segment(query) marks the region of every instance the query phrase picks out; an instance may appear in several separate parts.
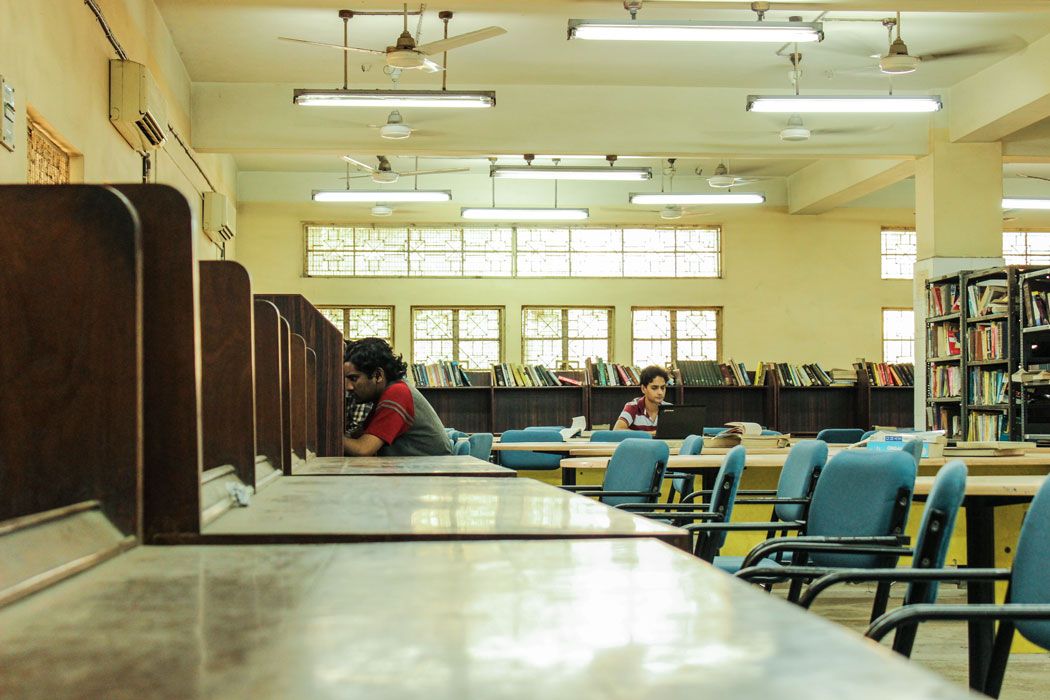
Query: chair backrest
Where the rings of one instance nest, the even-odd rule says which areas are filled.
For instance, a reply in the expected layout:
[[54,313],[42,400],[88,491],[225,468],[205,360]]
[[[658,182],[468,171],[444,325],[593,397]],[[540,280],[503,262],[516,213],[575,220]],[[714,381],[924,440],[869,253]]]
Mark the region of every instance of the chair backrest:
[[779,431],[768,429],[762,429],[761,434],[763,436],[783,435],[783,433]]
[[669,449],[666,442],[641,439],[622,440],[615,450],[607,466],[601,490],[610,491],[650,491],[655,493],[652,497],[632,496],[616,496],[602,497],[602,502],[613,506],[625,503],[643,503],[656,501],[669,456]]
[[[682,478],[676,478],[671,480],[671,491],[668,495],[671,503],[677,493],[679,500],[693,491],[695,480],[695,476],[690,474],[689,476]],[[677,454],[688,456],[701,454],[703,446],[703,436],[693,434],[684,438]]]
[[684,438],[678,452],[679,455],[693,456],[701,454],[703,446],[703,437],[700,435],[692,434]]
[[902,451],[912,456],[917,466],[921,460],[924,443],[922,440],[905,440],[903,443]]
[[457,441],[454,445],[453,452],[454,455],[470,455],[470,444],[468,439],[462,439]]
[[467,438],[469,434],[454,428],[445,428],[446,435],[447,435],[454,450],[457,444],[457,443],[460,438]]
[[846,428],[826,428],[819,431],[816,436],[816,440],[820,440],[828,443],[841,444],[850,444],[858,442],[862,439],[865,433],[862,429]]
[[491,457],[491,449],[493,442],[493,433],[474,433],[469,436],[468,441],[470,447],[469,454],[474,457],[485,461],[489,461]]
[[[500,451],[500,463],[505,467],[517,469],[531,469],[554,470],[559,468],[563,455],[556,453],[544,453],[529,451]],[[560,433],[555,430],[510,430],[502,433],[501,438],[501,443],[526,442],[564,442]]]
[[876,430],[870,430],[863,432],[861,436],[861,440],[862,440],[866,439],[875,434]]
[[653,435],[645,431],[627,430],[598,430],[591,433],[590,442],[603,442],[607,443],[618,442],[628,439],[652,439]]
[[[942,467],[938,472],[927,499],[914,547],[913,568],[943,568],[958,511],[965,495],[967,469],[963,461],[953,460]],[[939,583],[910,583],[905,599],[906,604],[935,603]]]
[[[866,450],[847,450],[834,455],[823,469],[813,495],[807,519],[806,534],[816,536],[885,536],[903,533],[911,503],[917,467],[913,457],[903,452],[878,452]],[[890,567],[895,565],[896,557],[868,555],[819,553],[810,556],[814,566],[868,568],[877,566]]]
[[[729,450],[723,459],[715,480],[709,503],[709,512],[719,512],[723,514],[722,522],[728,522],[731,516],[736,495],[745,465],[746,459],[746,450],[741,444]],[[725,542],[728,532],[721,532],[710,535],[710,540],[708,544],[712,552],[716,552]]]
[[548,431],[558,431],[563,429],[563,426],[528,426],[523,429],[529,431],[539,430]]
[[[796,499],[810,497],[820,473],[827,461],[828,447],[826,442],[818,440],[804,440],[792,446],[782,467],[776,493],[776,497]],[[779,504],[774,507],[774,512],[779,520],[788,522],[800,520],[806,517],[807,506],[803,504]]]
[[[1011,578],[1009,603],[1045,604],[1050,603],[1050,584],[1046,572],[1047,563],[1050,559],[1050,479],[1047,479],[1039,489],[1025,517],[1017,544]],[[1050,649],[1050,621],[1016,621],[1016,628],[1024,637],[1045,649]]]

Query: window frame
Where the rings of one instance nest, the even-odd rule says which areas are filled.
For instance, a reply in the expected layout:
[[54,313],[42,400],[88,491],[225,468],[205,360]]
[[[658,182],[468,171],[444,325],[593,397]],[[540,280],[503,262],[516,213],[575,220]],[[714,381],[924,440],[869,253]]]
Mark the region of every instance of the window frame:
[[343,326],[340,330],[343,336],[344,341],[350,341],[348,333],[348,311],[355,309],[388,309],[390,313],[390,322],[391,334],[389,339],[385,338],[391,347],[395,347],[396,335],[396,307],[393,305],[366,305],[364,304],[344,305],[320,304],[315,306],[318,310],[325,309],[336,309],[343,310]]
[[[442,359],[458,361],[459,347],[458,315],[460,310],[494,310],[498,311],[499,345],[498,363],[506,362],[505,345],[506,340],[505,323],[505,306],[501,305],[411,305],[410,310],[410,363],[415,364],[422,361],[416,359],[415,352],[415,315],[417,310],[449,310],[453,312],[452,329],[452,357]],[[479,370],[487,370],[491,367],[471,367],[464,365],[464,369],[472,371]]]
[[[886,342],[895,342],[907,339],[887,338],[886,333],[886,311],[907,311],[912,313],[912,335],[911,340],[913,348],[913,355],[910,362],[915,365],[915,356],[914,349],[917,339],[914,325],[915,317],[915,310],[911,307],[893,307],[883,306],[880,311],[881,323],[881,354],[882,362],[887,363],[891,361],[886,358]],[[897,360],[892,363],[897,364],[903,361]],[[908,362],[907,360],[902,362]]]
[[[637,366],[635,355],[634,317],[635,311],[715,311],[715,319],[716,336],[715,341],[716,353],[715,362],[722,362],[723,354],[722,340],[723,336],[723,306],[663,306],[645,305],[631,307],[631,360],[632,366]],[[677,366],[677,348],[679,340],[677,336],[677,321],[676,314],[672,313],[670,318],[671,328],[671,356],[669,360],[672,366]],[[641,340],[663,340],[658,338],[644,338]]]
[[[586,310],[600,309],[608,312],[607,362],[614,362],[613,356],[615,345],[615,306],[593,305],[573,305],[569,306],[555,305],[533,305],[521,306],[521,330],[520,334],[521,346],[521,362],[526,363],[526,346],[527,340],[541,340],[541,338],[527,338],[525,330],[526,322],[525,318],[527,310],[534,309],[556,309],[561,311],[562,345],[562,362],[568,362],[568,346],[571,339],[568,332],[569,318],[568,311],[577,309]],[[585,369],[585,365],[572,369]],[[561,368],[547,368],[554,370]]]
[[[1030,258],[1032,254],[1028,242],[1028,234],[1035,233],[1050,235],[1050,227],[1046,228],[1018,228],[1004,229],[1002,232],[1003,237],[1002,254],[1005,259],[1007,256],[1005,246],[1005,238],[1007,234],[1022,234],[1025,238],[1025,244],[1024,261],[1005,263],[1009,264],[1045,266],[1048,263],[1036,262],[1032,262]],[[1050,258],[1050,249],[1045,253],[1038,254]]]
[[[880,230],[879,248],[880,276],[880,280],[914,280],[914,266],[917,261],[917,232],[915,228],[883,226]],[[888,233],[910,233],[915,237],[916,253],[911,255],[895,253],[887,253],[883,252],[883,246],[884,236]],[[902,258],[912,257],[912,274],[908,277],[888,277],[884,275],[884,262],[887,257]]]

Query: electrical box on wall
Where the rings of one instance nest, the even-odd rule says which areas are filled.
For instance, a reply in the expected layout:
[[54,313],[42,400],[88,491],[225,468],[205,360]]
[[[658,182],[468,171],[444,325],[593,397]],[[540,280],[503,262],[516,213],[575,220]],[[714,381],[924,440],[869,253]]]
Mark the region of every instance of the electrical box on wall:
[[232,218],[227,197],[219,192],[205,192],[203,196],[202,219],[203,229],[212,239],[217,244],[233,239],[235,234],[232,228]]
[[14,88],[0,75],[0,103],[2,111],[2,115],[0,115],[0,143],[10,151],[15,151],[15,111]]

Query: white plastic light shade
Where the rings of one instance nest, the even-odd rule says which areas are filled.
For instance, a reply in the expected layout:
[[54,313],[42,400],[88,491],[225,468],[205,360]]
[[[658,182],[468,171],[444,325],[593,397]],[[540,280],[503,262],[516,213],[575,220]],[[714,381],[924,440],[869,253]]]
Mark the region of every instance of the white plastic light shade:
[[765,195],[758,193],[631,193],[629,197],[630,204],[647,205],[681,205],[704,204],[761,204],[765,202]]
[[536,180],[584,180],[607,181],[646,181],[652,178],[651,168],[645,167],[636,168],[589,166],[584,167],[564,166],[493,166],[490,170],[491,177],[496,178]]
[[376,203],[405,202],[446,202],[451,200],[451,191],[444,190],[328,190],[326,191],[313,191],[312,197],[313,201],[322,202]]
[[1050,210],[1050,199],[1028,198],[1002,198],[1002,209],[1032,210]]
[[568,38],[588,40],[637,41],[746,42],[789,42],[794,43],[815,42],[823,39],[822,25],[818,22],[809,23],[797,22],[734,22],[678,21],[673,20],[657,21],[578,20],[573,18],[568,25]]
[[571,221],[586,220],[589,216],[589,209],[571,208],[461,208],[461,217],[470,220],[497,221]]
[[402,107],[447,108],[487,108],[495,106],[495,92],[487,91],[464,91],[418,90],[414,91],[394,90],[345,90],[341,89],[323,90],[297,89],[293,91],[293,103],[302,106],[364,107],[396,108]]
[[937,96],[910,96],[888,95],[854,96],[815,95],[811,96],[787,95],[769,96],[749,95],[746,104],[746,111],[772,113],[926,113],[938,111],[942,106],[941,98]]

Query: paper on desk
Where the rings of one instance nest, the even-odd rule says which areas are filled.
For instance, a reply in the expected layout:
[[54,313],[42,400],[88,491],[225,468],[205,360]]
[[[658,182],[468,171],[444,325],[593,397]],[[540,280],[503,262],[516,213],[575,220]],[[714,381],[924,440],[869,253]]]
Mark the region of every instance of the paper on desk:
[[583,432],[586,426],[586,418],[582,416],[573,417],[570,427],[564,428],[559,431],[563,439],[567,440]]

